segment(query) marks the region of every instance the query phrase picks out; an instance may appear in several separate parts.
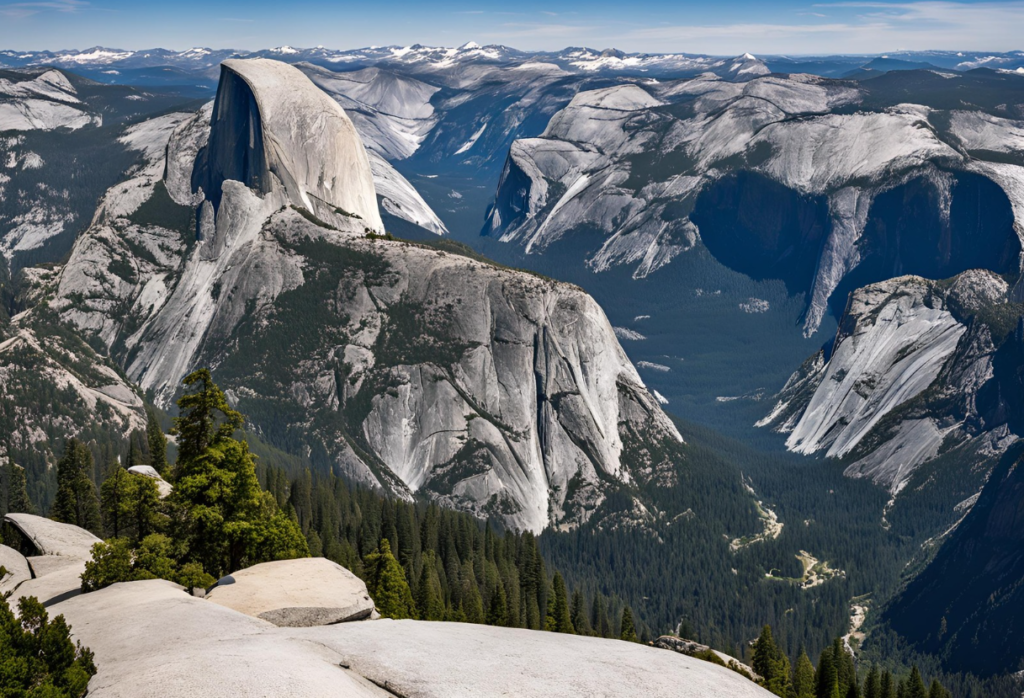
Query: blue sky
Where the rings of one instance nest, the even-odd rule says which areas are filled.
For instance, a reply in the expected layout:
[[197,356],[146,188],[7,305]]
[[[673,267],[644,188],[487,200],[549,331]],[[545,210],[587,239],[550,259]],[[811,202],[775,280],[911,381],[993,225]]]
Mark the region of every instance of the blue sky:
[[976,2],[951,2],[943,0],[856,1],[648,0],[573,0],[557,2],[429,1],[219,0],[150,1],[139,0],[0,0],[0,48],[21,50],[83,48],[99,45],[129,49],[161,47],[179,50],[195,46],[252,49],[285,45],[341,48],[414,43],[453,46],[473,40],[479,43],[501,43],[527,50],[553,50],[572,45],[650,52],[681,52],[732,55],[744,52],[782,54],[879,53],[901,49],[921,50],[934,49],[996,51],[1024,49],[1024,0],[980,0]]

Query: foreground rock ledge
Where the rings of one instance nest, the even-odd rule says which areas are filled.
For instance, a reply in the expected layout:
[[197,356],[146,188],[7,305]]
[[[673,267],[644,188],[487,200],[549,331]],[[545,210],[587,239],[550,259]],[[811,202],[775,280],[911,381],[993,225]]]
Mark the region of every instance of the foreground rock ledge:
[[308,628],[281,628],[214,603],[189,596],[178,586],[160,579],[120,584],[57,604],[50,614],[65,614],[75,637],[94,650],[99,671],[89,686],[90,698],[169,698],[208,695],[316,697],[335,696],[404,696],[408,698],[451,698],[508,695],[524,696],[642,696],[674,698],[755,697],[771,695],[731,671],[696,659],[640,645],[610,640],[468,624],[381,620]]

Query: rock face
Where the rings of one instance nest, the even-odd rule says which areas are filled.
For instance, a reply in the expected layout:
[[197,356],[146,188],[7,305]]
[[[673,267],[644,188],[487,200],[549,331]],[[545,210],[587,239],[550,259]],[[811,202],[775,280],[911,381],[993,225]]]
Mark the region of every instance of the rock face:
[[221,200],[223,183],[228,180],[240,182],[259,195],[266,195],[278,188],[283,188],[287,202],[302,207],[322,220],[332,221],[339,215],[359,217],[373,231],[382,231],[368,158],[355,128],[342,108],[292,66],[268,59],[225,60],[212,118],[209,142],[200,152],[193,177],[193,186],[202,189],[218,210]]
[[1010,449],[997,465],[974,507],[942,546],[932,562],[916,577],[886,611],[885,619],[918,649],[938,655],[948,670],[970,672],[983,676],[1009,673],[1017,670],[1024,655],[1024,592],[1020,582],[1024,575],[1024,469],[1020,460],[1022,451],[1019,445]]
[[20,597],[33,596],[46,606],[53,605],[79,594],[81,583],[80,576],[84,571],[86,561],[91,558],[91,547],[101,539],[81,528],[32,515],[19,513],[6,515],[3,520],[8,531],[16,530],[13,542],[20,550],[0,545],[0,565],[7,566],[12,575],[0,581],[0,593],[10,592],[12,597],[9,601],[13,608]]
[[0,566],[7,570],[7,574],[0,579],[0,594],[12,591],[23,582],[31,579],[32,573],[26,557],[16,550],[5,545],[0,545]]
[[984,456],[1000,453],[1016,440],[1020,429],[1007,418],[1015,412],[1011,405],[1016,362],[1011,356],[1014,341],[1011,334],[1018,309],[1009,302],[1009,288],[1004,280],[991,272],[970,271],[942,283],[914,277],[901,277],[862,288],[852,294],[829,355],[818,354],[790,379],[769,416],[759,423],[787,434],[787,448],[805,454],[821,452],[830,457],[847,459],[847,476],[868,477],[898,494],[919,467],[953,446],[969,443]]
[[284,627],[310,627],[366,619],[374,612],[374,605],[368,594],[365,583],[348,570],[324,558],[305,558],[264,563],[241,570],[219,580],[206,596],[209,601]]
[[0,131],[17,131],[50,130],[61,128],[76,130],[88,125],[102,125],[102,116],[93,112],[78,96],[77,91],[64,74],[56,70],[50,69],[35,75],[10,73],[0,76]]
[[406,695],[410,698],[448,698],[511,694],[528,697],[558,695],[621,696],[635,694],[692,698],[726,695],[740,698],[770,695],[763,688],[726,669],[685,656],[620,641],[467,624],[382,620],[309,628],[281,628],[187,594],[171,582],[154,580],[120,584],[69,600],[50,609],[51,614],[64,614],[76,638],[95,652],[98,672],[89,684],[89,694],[97,698],[158,696],[172,698],[199,695],[285,695],[297,697]]
[[[974,267],[1013,273],[1021,268],[1022,167],[984,145],[1001,141],[1011,153],[1020,139],[1021,122],[974,112],[972,117],[927,106],[932,100],[908,74],[906,88],[892,93],[864,84],[799,75],[753,75],[745,82],[728,82],[711,76],[643,85],[622,85],[579,93],[549,123],[541,137],[517,140],[512,146],[483,232],[536,254],[574,232],[599,234],[597,247],[587,235],[584,261],[595,273],[626,264],[637,278],[649,275],[700,243],[725,264],[754,278],[782,278],[791,292],[809,295],[803,332],[813,335],[824,316],[852,287],[909,273],[942,279]],[[961,76],[962,86],[992,95],[1004,88],[982,76]]]
[[[306,208],[301,192],[316,194],[307,173],[334,171],[335,163],[308,164],[314,154],[288,150],[305,146],[299,136],[308,125],[269,97],[294,69],[259,62],[227,65],[208,144],[204,139],[206,113],[147,125],[154,157],[134,178],[108,192],[89,231],[80,238],[56,284],[54,307],[62,317],[107,347],[129,376],[166,406],[173,400],[180,378],[195,366],[208,365],[240,409],[268,434],[303,446],[321,466],[339,468],[357,480],[405,495],[419,491],[464,509],[537,532],[549,524],[574,525],[589,518],[611,491],[662,478],[678,459],[681,438],[629,363],[600,307],[577,288],[497,266],[422,245],[366,239],[366,217]],[[220,183],[220,199],[215,207],[204,186],[192,193],[186,182]],[[254,143],[269,143],[261,150],[240,135],[246,122]],[[299,73],[308,88],[327,99]]]

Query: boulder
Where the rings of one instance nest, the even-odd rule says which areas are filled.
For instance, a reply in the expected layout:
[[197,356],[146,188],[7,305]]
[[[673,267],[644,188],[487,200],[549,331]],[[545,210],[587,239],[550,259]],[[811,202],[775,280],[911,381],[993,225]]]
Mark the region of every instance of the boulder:
[[[38,516],[21,513],[10,513],[3,520],[23,536],[23,549],[32,548],[39,554],[21,558],[30,573],[24,576],[24,567],[19,581],[0,582],[0,591],[12,591],[13,595],[9,601],[13,608],[21,597],[34,596],[46,607],[80,594],[81,576],[85,568],[85,562],[91,558],[91,547],[101,540],[91,533],[76,526],[57,522]],[[0,564],[8,565],[0,559]],[[16,551],[5,548],[18,555]]]
[[670,635],[662,635],[654,641],[653,646],[657,648],[671,650],[692,657],[703,654],[709,651],[719,658],[726,666],[735,671],[744,672],[755,679],[760,681],[760,676],[749,666],[741,662],[735,658],[723,652],[713,649],[706,645],[690,640]]
[[656,639],[653,645],[658,648],[670,650],[691,656],[705,652],[709,650],[709,646],[693,641],[670,635],[663,635]]
[[86,560],[90,558],[92,545],[102,541],[91,533],[76,526],[57,522],[43,517],[22,513],[11,513],[4,516],[4,520],[19,530],[36,549],[40,555],[57,555]]
[[206,598],[215,603],[270,622],[277,626],[302,627],[326,625],[369,618],[375,608],[364,582],[348,570],[325,558],[303,558],[262,563],[236,572],[221,579],[207,594]]
[[127,469],[129,473],[155,479],[160,497],[162,499],[170,495],[173,490],[173,486],[161,477],[159,473],[150,465],[140,465],[136,466],[132,466]]

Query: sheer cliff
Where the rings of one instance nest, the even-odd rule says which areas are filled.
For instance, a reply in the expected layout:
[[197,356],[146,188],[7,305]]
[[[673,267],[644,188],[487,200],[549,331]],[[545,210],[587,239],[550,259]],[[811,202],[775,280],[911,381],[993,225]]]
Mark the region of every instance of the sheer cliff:
[[691,249],[704,246],[723,264],[754,278],[782,279],[792,294],[806,294],[803,333],[813,335],[827,312],[841,313],[846,294],[858,286],[909,273],[941,279],[975,267],[1003,273],[1020,271],[1022,185],[1020,122],[1005,115],[1006,102],[1024,97],[1024,79],[983,70],[954,76],[960,94],[971,94],[971,107],[937,99],[935,82],[946,77],[908,72],[882,83],[835,80],[806,75],[758,75],[745,82],[728,82],[709,74],[685,80],[619,85],[579,93],[553,117],[540,137],[517,140],[511,147],[483,232],[536,254],[575,232],[584,243],[583,260],[596,273],[625,264],[636,278],[647,277]]
[[[421,491],[459,507],[531,530],[586,521],[612,491],[672,480],[682,440],[624,354],[605,315],[591,298],[575,287],[425,245],[381,239],[370,162],[360,140],[340,108],[296,69],[260,61],[226,63],[216,105],[194,115],[144,123],[150,160],[127,181],[110,190],[57,280],[53,306],[65,319],[108,350],[132,378],[160,404],[170,405],[181,377],[195,366],[207,365],[268,441],[405,496]],[[324,115],[287,106],[323,101]]]

